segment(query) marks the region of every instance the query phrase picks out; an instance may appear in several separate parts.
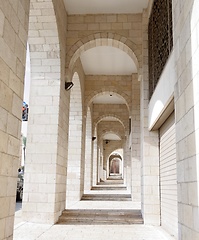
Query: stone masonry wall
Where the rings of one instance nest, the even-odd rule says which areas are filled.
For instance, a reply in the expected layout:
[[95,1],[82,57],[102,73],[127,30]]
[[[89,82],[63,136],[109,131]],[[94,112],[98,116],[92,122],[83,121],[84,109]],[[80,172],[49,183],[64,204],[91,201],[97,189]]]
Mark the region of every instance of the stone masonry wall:
[[19,159],[20,149],[22,106],[23,99],[24,81],[27,39],[29,10],[29,1],[23,1],[21,0],[15,1],[9,0],[11,1],[0,1],[0,188],[1,186],[0,195],[0,240],[11,240],[13,233],[16,196],[16,189],[18,169],[20,164]]
[[173,2],[174,18],[174,47],[176,63],[175,68],[177,82],[174,93],[176,114],[176,133],[177,165],[178,198],[178,209],[179,239],[184,240],[192,239],[195,240],[199,239],[199,169],[198,165],[199,159],[199,97],[199,36],[199,16],[198,14],[199,4],[198,0],[183,1],[177,0]]

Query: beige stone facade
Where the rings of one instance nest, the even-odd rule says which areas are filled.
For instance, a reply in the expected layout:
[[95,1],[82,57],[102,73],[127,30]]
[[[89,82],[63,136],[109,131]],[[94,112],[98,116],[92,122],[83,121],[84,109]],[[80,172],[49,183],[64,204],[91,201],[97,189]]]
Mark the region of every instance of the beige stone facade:
[[[13,240],[13,230],[16,195],[17,171],[20,164],[21,112],[23,97],[27,42],[30,47],[31,77],[30,104],[28,127],[27,150],[22,213],[24,221],[53,224],[57,222],[63,210],[80,201],[82,195],[102,180],[106,181],[110,175],[111,155],[118,151],[120,170],[127,192],[131,194],[132,201],[140,204],[144,223],[161,227],[161,206],[160,143],[159,132],[167,118],[174,112],[176,163],[177,212],[176,212],[178,227],[177,231],[168,230],[169,234],[180,240],[199,240],[199,98],[199,0],[173,0],[173,48],[152,96],[149,100],[148,47],[148,23],[153,1],[149,1],[148,8],[137,14],[107,14],[73,15],[67,14],[63,0],[1,0],[0,5],[0,240]],[[81,54],[98,46],[107,46],[119,49],[131,58],[137,68],[136,72],[129,75],[91,75],[85,73],[81,61]],[[122,104],[100,104],[95,102],[96,98],[105,95],[115,96],[123,100]],[[64,82],[74,82],[72,90],[66,91]],[[116,134],[117,140],[107,139],[108,134]],[[172,173],[168,166],[168,175]]]

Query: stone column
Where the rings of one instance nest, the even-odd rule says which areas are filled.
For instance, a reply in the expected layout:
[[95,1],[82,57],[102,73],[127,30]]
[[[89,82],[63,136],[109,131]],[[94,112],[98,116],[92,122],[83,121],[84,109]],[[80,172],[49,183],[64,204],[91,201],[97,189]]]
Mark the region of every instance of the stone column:
[[133,201],[141,201],[141,171],[140,150],[140,83],[138,79],[137,75],[132,75],[132,106],[131,127],[131,136],[130,134],[131,140],[131,156],[132,176],[132,195]]
[[147,31],[148,27],[148,17],[147,12],[143,12],[143,21],[142,26],[143,30],[142,34],[143,42],[143,47],[142,51],[143,55],[142,59],[143,63],[142,70],[142,78],[140,87],[141,109],[140,115],[141,133],[141,172],[142,176],[141,181],[141,186],[142,212],[145,224],[160,225],[160,210],[159,187],[159,144],[158,133],[157,131],[153,132],[148,132],[148,114],[149,92],[148,69],[148,35]]
[[97,183],[97,168],[98,170],[97,165],[97,154],[98,156],[97,152],[97,148],[98,150],[97,145],[97,140],[96,138],[93,142],[93,160],[92,158],[93,166],[93,172],[92,181],[92,185],[96,185]]
[[91,162],[92,146],[92,127],[91,118],[90,107],[88,113],[87,111],[86,126],[86,135],[85,152],[85,166],[84,183],[84,190],[90,190],[91,188],[91,170],[92,166]]
[[[69,93],[65,91],[64,86],[65,53],[64,44],[66,37],[66,32],[63,28],[59,36],[58,28],[66,25],[61,22],[57,22],[56,16],[62,15],[61,21],[66,21],[66,15],[62,1],[56,4],[58,10],[55,16],[55,9],[52,1],[31,1],[31,6],[29,28],[29,36],[31,67],[31,85],[29,111],[29,121],[27,143],[27,157],[25,167],[25,178],[23,204],[23,216],[25,220],[33,222],[49,223],[51,224],[55,223],[65,206],[66,179],[67,147],[68,117],[68,111]],[[60,54],[60,46],[64,47]]]

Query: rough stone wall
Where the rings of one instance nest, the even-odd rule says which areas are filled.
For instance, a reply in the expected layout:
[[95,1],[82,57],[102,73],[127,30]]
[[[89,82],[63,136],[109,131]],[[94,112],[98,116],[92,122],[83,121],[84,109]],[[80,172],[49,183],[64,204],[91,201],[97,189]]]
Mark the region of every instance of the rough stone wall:
[[29,1],[15,1],[9,0],[11,1],[0,1],[0,189],[0,240],[11,240],[13,233],[16,196],[16,189],[18,169],[20,164],[19,159],[21,132],[21,122],[24,82],[27,39],[29,11]]

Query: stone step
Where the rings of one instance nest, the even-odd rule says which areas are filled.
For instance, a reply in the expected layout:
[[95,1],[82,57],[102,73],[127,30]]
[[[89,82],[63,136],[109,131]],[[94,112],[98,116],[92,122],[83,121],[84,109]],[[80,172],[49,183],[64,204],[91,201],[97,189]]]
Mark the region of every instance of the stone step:
[[84,194],[81,199],[81,200],[98,201],[129,201],[133,200],[131,198],[131,194]]
[[106,179],[110,180],[123,180],[121,176],[111,176]]
[[98,182],[97,185],[111,185],[120,184],[124,184],[124,181],[122,180],[107,180],[103,182]]
[[104,210],[83,210],[79,209],[81,210],[64,210],[62,214],[59,219],[58,224],[69,224],[67,225],[76,224],[82,224],[86,225],[87,224],[91,225],[98,224],[122,224],[143,224],[143,220],[142,218],[141,211],[139,210],[133,210],[129,209],[121,210],[108,210],[110,209]]
[[94,186],[90,189],[93,190],[127,190],[126,186],[116,186],[104,185],[106,186],[101,185],[99,186]]

